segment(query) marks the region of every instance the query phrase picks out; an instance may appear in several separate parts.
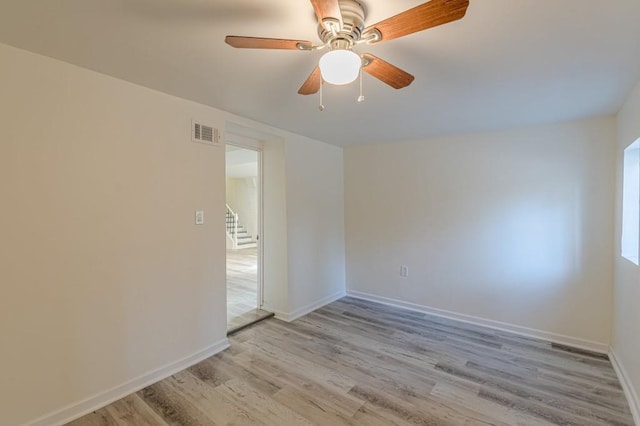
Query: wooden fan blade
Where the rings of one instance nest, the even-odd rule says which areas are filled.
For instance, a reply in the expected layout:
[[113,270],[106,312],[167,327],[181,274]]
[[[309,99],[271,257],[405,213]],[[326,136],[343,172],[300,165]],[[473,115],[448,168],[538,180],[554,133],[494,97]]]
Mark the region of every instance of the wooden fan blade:
[[376,30],[380,33],[381,37],[380,41],[387,41],[430,28],[458,20],[465,16],[469,4],[469,0],[433,0],[382,21],[365,29],[364,33]]
[[284,39],[266,38],[235,36],[226,36],[225,42],[231,46],[237,48],[269,49],[280,49],[301,50],[298,45],[306,45],[311,46],[312,42],[301,40],[292,40]]
[[315,68],[301,87],[298,92],[299,94],[304,95],[308,95],[317,93],[320,88],[321,82],[321,74],[320,69],[317,65]]
[[364,54],[363,58],[369,63],[363,67],[362,70],[392,87],[396,89],[401,89],[411,84],[414,80],[414,76],[383,60],[371,54]]
[[342,16],[338,0],[311,0],[314,9],[319,23],[320,23],[328,30],[330,30],[327,25],[325,21],[332,22],[336,22],[340,26],[335,30],[341,30],[343,23]]

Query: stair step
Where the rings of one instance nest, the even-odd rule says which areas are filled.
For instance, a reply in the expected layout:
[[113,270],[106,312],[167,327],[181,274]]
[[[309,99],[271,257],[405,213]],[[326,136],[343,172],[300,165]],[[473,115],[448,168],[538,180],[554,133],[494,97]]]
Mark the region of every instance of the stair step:
[[239,223],[239,220],[237,220],[237,216],[228,211],[226,213],[226,225],[227,233],[236,241],[237,247],[249,248],[250,247],[257,247],[257,241],[250,235],[245,227]]
[[[238,232],[248,232],[243,227],[239,226],[237,228]],[[235,227],[229,227],[227,228],[231,230],[232,232],[234,228]]]

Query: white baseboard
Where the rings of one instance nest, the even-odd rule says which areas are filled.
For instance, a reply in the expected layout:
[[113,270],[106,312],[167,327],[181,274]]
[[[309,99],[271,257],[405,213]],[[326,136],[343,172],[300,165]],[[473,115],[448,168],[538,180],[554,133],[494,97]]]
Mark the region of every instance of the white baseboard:
[[285,314],[281,311],[272,307],[269,305],[265,303],[258,309],[261,309],[270,312],[274,314],[276,318],[281,319],[282,319]]
[[371,294],[347,290],[347,296],[375,302],[441,317],[508,332],[528,337],[535,338],[604,354],[609,353],[609,345],[607,344],[574,337],[544,331],[483,318],[440,309],[417,304]]
[[640,400],[624,367],[617,356],[612,346],[609,352],[609,357],[622,386],[629,405],[635,424],[640,426]]
[[117,386],[53,412],[28,423],[29,426],[55,426],[62,425],[81,417],[91,412],[103,407],[143,388],[166,378],[230,347],[226,338],[201,350],[191,355],[176,361]]
[[318,309],[343,297],[347,295],[345,291],[340,291],[333,294],[294,311],[289,313],[274,311],[275,317],[286,322],[290,322],[295,320],[313,311]]

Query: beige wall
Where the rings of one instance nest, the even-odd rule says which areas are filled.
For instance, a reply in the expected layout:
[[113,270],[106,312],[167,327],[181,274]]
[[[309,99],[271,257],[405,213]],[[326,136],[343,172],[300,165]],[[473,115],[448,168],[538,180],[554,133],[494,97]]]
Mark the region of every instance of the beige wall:
[[286,145],[285,153],[287,176],[287,212],[288,222],[287,245],[289,254],[288,265],[289,294],[290,306],[296,306],[290,313],[293,317],[306,312],[309,308],[318,306],[318,301],[327,301],[344,294],[345,287],[344,210],[343,150],[339,148],[305,138]]
[[[192,116],[224,125],[204,107],[8,47],[0,46],[2,73],[0,80],[0,176],[2,242],[0,246],[2,293],[0,300],[2,348],[0,355],[3,379],[0,388],[3,424],[19,424],[119,384],[225,339],[224,230],[216,219],[224,216],[224,148],[191,143],[188,138]],[[194,226],[194,210],[206,210],[206,225]]]
[[[266,144],[265,153],[271,163],[290,166],[284,159],[285,146],[293,143],[295,151],[316,153],[323,144],[258,124],[242,118],[34,54],[0,45],[0,232],[0,340],[0,411],[3,425],[21,424],[61,409],[98,395],[204,350],[225,340],[224,146],[214,147],[189,142],[191,118],[198,118],[222,127],[230,121],[263,128],[277,135],[282,142]],[[299,185],[291,195],[285,194],[285,186],[277,187],[266,211],[282,211],[290,205],[289,214],[271,215],[286,238],[289,219],[296,223],[310,220],[295,216],[309,214],[323,230],[329,219],[295,207],[308,199],[295,200],[305,190],[310,198],[320,187]],[[274,254],[268,275],[286,287],[277,289],[277,303],[284,312],[293,312],[301,308],[285,294],[300,282],[294,279],[287,288],[286,242],[275,247],[286,252]],[[326,238],[317,232],[314,244],[323,252],[341,245],[340,226]],[[327,283],[316,280],[313,294],[319,297],[334,293],[334,282],[343,282],[344,274]],[[342,161],[341,150],[329,147],[335,158],[318,159],[318,167],[332,168]],[[342,209],[341,192],[319,195],[332,209]],[[340,273],[340,268],[318,264],[314,270],[324,276]],[[286,169],[268,175],[273,184],[285,183]],[[206,225],[194,226],[194,210],[205,210]],[[294,261],[308,262],[304,253],[295,253]],[[299,230],[292,230],[293,241],[298,241]],[[296,167],[291,176],[300,174]]]
[[239,224],[244,226],[248,233],[255,240],[258,230],[258,182],[256,178],[247,177],[249,178],[226,178],[226,203],[230,206],[232,210],[239,215]]
[[289,306],[288,257],[289,250],[287,246],[288,220],[286,213],[286,205],[287,193],[286,188],[285,145],[283,141],[272,138],[264,140],[262,153],[263,173],[263,222],[264,226],[262,243],[263,253],[263,287],[264,309],[274,312],[286,313],[290,311]]
[[621,256],[621,225],[623,154],[624,149],[640,137],[640,81],[628,98],[624,106],[618,114],[617,129],[618,139],[617,152],[618,170],[617,177],[616,228],[614,244],[615,274],[614,300],[615,305],[613,327],[613,350],[624,370],[629,388],[632,393],[632,405],[635,411],[636,421],[640,423],[640,401],[638,397],[640,393],[640,267]]
[[[583,121],[496,133],[470,134],[397,144],[345,148],[347,290],[515,326],[551,337],[569,337],[572,343],[606,350],[610,341],[611,320],[612,252],[615,124],[613,118],[599,118]],[[410,275],[403,279],[399,273],[401,265],[408,265]]]

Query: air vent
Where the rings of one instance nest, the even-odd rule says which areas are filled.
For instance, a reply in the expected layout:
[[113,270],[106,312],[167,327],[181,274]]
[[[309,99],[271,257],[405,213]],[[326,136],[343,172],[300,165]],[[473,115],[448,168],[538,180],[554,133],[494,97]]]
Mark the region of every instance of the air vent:
[[204,124],[200,122],[192,121],[192,141],[195,142],[202,143],[210,145],[214,145],[218,144],[219,140],[219,133],[218,129],[212,126]]

